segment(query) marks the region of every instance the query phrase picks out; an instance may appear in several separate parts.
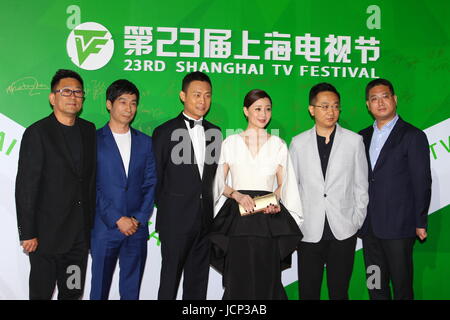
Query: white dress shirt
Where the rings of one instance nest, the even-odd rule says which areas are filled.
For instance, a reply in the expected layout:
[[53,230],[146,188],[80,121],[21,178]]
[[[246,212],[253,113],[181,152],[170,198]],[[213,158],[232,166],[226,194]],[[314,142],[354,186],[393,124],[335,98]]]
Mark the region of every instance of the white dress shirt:
[[387,140],[397,121],[399,117],[397,114],[392,120],[387,123],[380,129],[378,130],[377,121],[374,122],[373,127],[374,129],[369,150],[369,153],[372,170],[373,170],[375,166],[382,148]]
[[[205,153],[205,136],[204,127],[200,125],[196,125],[191,129],[188,121],[184,120],[190,136],[194,150],[195,158],[198,168],[201,179],[202,177],[204,165]],[[203,117],[199,119],[195,119],[186,115],[183,111],[183,114],[186,118],[197,121],[198,120],[203,120]]]

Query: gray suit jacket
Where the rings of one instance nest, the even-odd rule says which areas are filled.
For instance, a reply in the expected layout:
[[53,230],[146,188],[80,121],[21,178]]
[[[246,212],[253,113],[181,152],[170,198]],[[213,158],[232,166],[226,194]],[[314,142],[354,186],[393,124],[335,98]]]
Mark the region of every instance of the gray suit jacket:
[[326,173],[326,177],[324,181],[317,143],[315,127],[294,137],[291,143],[290,150],[298,185],[303,208],[304,222],[301,228],[304,237],[302,241],[315,243],[321,240],[324,227],[325,215],[326,214],[330,227],[335,237],[339,240],[344,240],[354,235],[361,227],[365,219],[368,202],[368,166],[362,136],[341,127],[337,124],[336,131]]

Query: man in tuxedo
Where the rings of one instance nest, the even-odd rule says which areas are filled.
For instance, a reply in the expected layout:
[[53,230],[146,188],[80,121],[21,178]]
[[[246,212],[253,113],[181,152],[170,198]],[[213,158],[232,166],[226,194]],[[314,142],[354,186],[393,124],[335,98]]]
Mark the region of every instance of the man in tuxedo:
[[179,97],[184,106],[184,110],[175,118],[164,123],[154,130],[153,137],[157,168],[157,183],[156,200],[157,208],[156,229],[159,233],[161,244],[162,263],[158,299],[171,300],[176,299],[177,292],[182,272],[184,277],[183,288],[183,299],[206,299],[209,270],[210,244],[206,236],[209,227],[213,219],[213,203],[212,186],[219,154],[221,138],[220,128],[203,119],[210,107],[212,94],[211,81],[207,75],[201,72],[192,72],[184,77]]
[[29,282],[29,299],[51,299],[57,282],[58,288],[58,299],[79,299],[83,292],[88,254],[90,233],[95,207],[95,125],[78,117],[84,101],[83,81],[78,73],[70,70],[58,70],[52,79],[49,100],[54,111],[48,116],[36,122],[26,129],[22,138],[16,181],[16,201],[19,235],[23,249],[28,253],[31,266]]
[[97,131],[97,148],[96,213],[92,235],[92,278],[90,300],[108,299],[109,292],[116,264],[118,259],[120,265],[119,288],[121,299],[126,300],[138,300],[147,255],[148,227],[148,222],[153,211],[154,195],[156,184],[156,168],[151,137],[129,126],[135,117],[139,100],[139,92],[136,86],[128,80],[117,80],[108,87],[106,94],[106,106],[110,114],[110,120],[105,126]]
[[353,267],[356,242],[356,234],[365,219],[368,200],[367,162],[362,138],[357,134],[343,128],[337,124],[340,113],[340,96],[335,87],[327,83],[319,83],[311,88],[309,96],[309,111],[315,122],[315,127],[294,137],[290,146],[290,150],[303,207],[304,221],[301,230],[304,236],[299,246],[298,252],[299,296],[302,300],[319,300],[324,268],[326,264],[329,299],[336,300],[348,299],[348,289]]
[[[416,236],[423,241],[427,236],[427,224],[428,210],[431,197],[431,173],[430,168],[429,145],[425,133],[419,129],[404,121],[397,113],[397,99],[392,84],[386,79],[374,79],[366,87],[366,102],[368,109],[375,119],[374,124],[361,131],[366,149],[369,168],[369,202],[367,216],[360,234],[363,242],[363,251],[367,271],[369,295],[371,299],[391,299],[391,293],[390,282],[392,282],[395,299],[413,299],[413,248]],[[381,281],[371,281],[372,272],[377,271]]]

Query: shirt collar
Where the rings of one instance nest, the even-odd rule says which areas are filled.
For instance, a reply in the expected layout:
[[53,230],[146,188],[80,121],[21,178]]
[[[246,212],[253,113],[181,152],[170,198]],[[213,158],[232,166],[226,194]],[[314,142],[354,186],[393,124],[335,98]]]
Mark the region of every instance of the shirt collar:
[[[337,129],[337,122],[331,134],[330,135],[330,142],[333,138],[334,139],[335,134]],[[325,141],[326,137],[321,136],[317,134],[317,128],[316,130],[316,136],[319,138],[323,138]]]
[[200,119],[195,119],[187,115],[183,112],[181,113],[187,118],[191,120],[198,121],[203,120],[203,117],[199,118]]
[[381,129],[378,129],[377,125],[377,121],[375,120],[373,124],[374,130],[382,131],[383,130],[390,130],[394,127],[396,123],[399,118],[398,114],[396,114],[394,118],[383,126]]

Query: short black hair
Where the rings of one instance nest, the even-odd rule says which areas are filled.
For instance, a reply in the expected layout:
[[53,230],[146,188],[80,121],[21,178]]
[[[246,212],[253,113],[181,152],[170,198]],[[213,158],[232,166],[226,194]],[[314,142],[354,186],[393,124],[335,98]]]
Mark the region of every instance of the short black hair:
[[188,74],[183,78],[182,83],[182,91],[186,93],[189,85],[190,85],[191,82],[196,81],[203,81],[209,83],[212,89],[212,84],[210,79],[209,76],[202,72],[198,71],[195,71]]
[[366,96],[366,100],[370,99],[369,98],[369,91],[374,87],[379,85],[383,85],[388,87],[392,95],[395,95],[394,89],[392,84],[389,80],[381,78],[380,78],[370,81],[367,85],[365,91]]
[[82,88],[84,88],[84,84],[82,79],[80,75],[76,72],[71,70],[65,69],[61,69],[57,70],[51,81],[51,91],[54,91],[61,80],[65,78],[73,78],[79,81],[81,85]]
[[136,96],[136,105],[140,104],[139,103],[139,97],[140,97],[138,88],[131,82],[125,79],[120,79],[115,81],[107,88],[106,93],[106,100],[108,100],[112,103],[123,94],[135,94]]
[[338,97],[338,98],[340,102],[340,95],[336,88],[332,85],[328,83],[324,82],[323,82],[313,86],[310,90],[309,95],[309,105],[314,105],[317,95],[322,92],[331,92],[335,93]]

